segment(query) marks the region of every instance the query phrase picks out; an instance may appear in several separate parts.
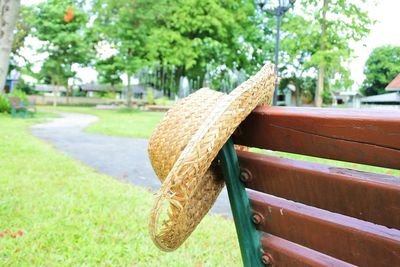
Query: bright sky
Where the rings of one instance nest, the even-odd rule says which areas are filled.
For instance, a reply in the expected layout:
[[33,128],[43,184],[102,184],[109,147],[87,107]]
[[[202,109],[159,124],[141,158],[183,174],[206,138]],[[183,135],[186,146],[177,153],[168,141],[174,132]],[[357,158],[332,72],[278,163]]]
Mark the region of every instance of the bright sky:
[[364,79],[363,70],[364,64],[372,50],[377,47],[388,44],[400,46],[400,1],[396,0],[378,0],[376,6],[372,5],[368,5],[368,10],[371,18],[377,20],[377,23],[373,26],[370,34],[364,41],[357,43],[353,43],[352,46],[355,50],[356,59],[351,62],[350,66],[352,78],[356,83],[354,89],[358,89],[357,85],[361,84]]
[[[380,46],[388,44],[396,45],[400,46],[400,17],[399,13],[400,9],[400,1],[396,0],[369,0],[369,2],[376,3],[376,5],[372,4],[368,4],[368,10],[372,19],[377,20],[377,23],[373,26],[370,34],[366,39],[361,42],[350,44],[355,50],[356,59],[350,63],[351,74],[352,78],[355,82],[354,89],[357,90],[364,79],[363,68],[368,56],[373,49]],[[81,78],[84,83],[96,80],[96,73],[93,69],[85,68],[79,71],[79,78]],[[21,0],[22,4],[29,5],[41,2],[44,0]]]

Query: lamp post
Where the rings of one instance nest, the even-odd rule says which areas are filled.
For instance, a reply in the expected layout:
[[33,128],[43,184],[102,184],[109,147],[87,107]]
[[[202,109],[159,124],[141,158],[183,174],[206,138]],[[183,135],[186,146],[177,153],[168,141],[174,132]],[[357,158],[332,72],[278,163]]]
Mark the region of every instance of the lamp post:
[[279,69],[278,68],[279,60],[280,38],[280,32],[281,16],[293,6],[296,0],[257,0],[257,3],[261,10],[276,16],[276,35],[275,58],[275,72],[276,76],[275,85],[275,89],[273,99],[273,105],[277,105],[277,96],[279,87],[278,80]]

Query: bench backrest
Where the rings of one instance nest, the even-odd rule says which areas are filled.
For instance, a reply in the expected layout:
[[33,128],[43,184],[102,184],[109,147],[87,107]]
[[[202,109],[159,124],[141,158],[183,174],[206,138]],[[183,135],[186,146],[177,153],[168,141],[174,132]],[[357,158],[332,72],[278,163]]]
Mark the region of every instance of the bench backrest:
[[[237,151],[240,168],[245,174],[245,182],[256,229],[261,233],[260,240],[264,263],[272,264],[276,266],[392,266],[400,265],[400,176],[398,171],[392,171],[392,175],[379,174],[249,152]],[[246,146],[363,164],[400,170],[400,112],[394,111],[301,108],[261,107],[255,110],[241,125],[233,136],[233,143]]]

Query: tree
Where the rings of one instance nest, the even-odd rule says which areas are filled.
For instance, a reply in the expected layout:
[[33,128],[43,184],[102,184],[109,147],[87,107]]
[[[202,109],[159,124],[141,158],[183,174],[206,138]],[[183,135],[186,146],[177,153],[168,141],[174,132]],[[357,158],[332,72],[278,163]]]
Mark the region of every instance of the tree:
[[114,90],[115,92],[115,86],[116,86],[122,82],[121,78],[119,77],[122,75],[123,71],[121,68],[122,64],[116,60],[119,60],[114,56],[109,56],[111,57],[105,59],[99,60],[96,62],[95,67],[98,73],[99,82],[102,83],[110,84],[113,92]]
[[[16,22],[14,37],[12,47],[12,56],[15,57],[23,57],[20,53],[20,49],[24,47],[24,43],[26,38],[29,34],[31,30],[31,25],[29,22],[32,11],[32,8],[29,6],[21,6],[18,18]],[[25,61],[27,61],[26,58]]]
[[373,95],[385,93],[385,88],[389,82],[395,78],[400,72],[400,46],[394,46],[389,45],[380,47],[374,49],[369,56],[368,60],[366,61],[364,69],[364,73],[366,77],[362,85],[361,91],[363,94],[368,96]]
[[[151,30],[146,47],[150,61],[158,61],[162,64],[173,65],[177,66],[176,76],[186,76],[195,80],[199,75],[200,82],[204,84],[207,69],[211,72],[216,72],[223,65],[225,72],[230,72],[236,69],[242,69],[249,74],[259,67],[265,59],[264,49],[266,44],[263,31],[258,27],[259,23],[256,12],[254,1],[244,1],[232,0],[228,1],[212,0],[183,0],[179,1],[170,1],[163,15],[159,20],[157,27]],[[210,75],[211,80],[214,77],[222,78],[220,75]]]
[[38,52],[45,53],[48,55],[39,73],[40,79],[56,86],[63,85],[69,90],[68,95],[70,95],[70,91],[68,85],[68,79],[74,77],[76,73],[72,68],[75,63],[82,66],[89,63],[92,57],[94,48],[93,44],[86,37],[86,26],[88,22],[88,17],[84,11],[82,5],[79,1],[50,0],[39,4],[33,9],[33,16],[30,17],[32,28],[31,34],[44,42]]
[[[289,83],[295,86],[296,105],[300,106],[304,95],[308,102],[314,99],[315,94],[316,82],[317,80],[315,76],[316,70],[315,66],[310,64],[312,55],[316,53],[318,45],[317,42],[319,34],[319,29],[317,25],[303,26],[309,24],[309,20],[305,17],[289,12],[285,14],[282,20],[282,34],[280,57],[279,73],[282,78],[279,87],[282,91]],[[275,27],[275,19],[271,17],[268,22],[269,28]],[[312,81],[316,81],[314,85],[312,85]]]
[[16,23],[20,7],[20,0],[0,0],[0,93],[4,92],[3,91],[8,70],[10,55],[12,48],[13,41],[14,35],[14,30]]
[[[117,48],[117,53],[112,58],[107,60],[112,60],[113,68],[126,74],[128,79],[127,100],[127,106],[131,106],[132,91],[131,90],[131,79],[134,73],[138,71],[142,66],[146,65],[146,54],[144,49],[146,38],[155,19],[158,11],[162,12],[162,9],[156,11],[156,5],[155,1],[138,0],[132,1],[104,0],[93,0],[93,12],[96,19],[93,25],[92,34],[96,43],[105,42]],[[102,76],[106,70],[104,64],[99,62],[97,65]],[[108,78],[111,76],[107,74]]]
[[[179,77],[186,76],[192,79],[199,77],[199,83],[203,83],[207,68],[213,70],[223,65],[228,69],[243,69],[250,73],[260,66],[265,58],[262,49],[265,45],[263,32],[258,26],[254,1],[250,0],[243,1],[237,0],[181,0],[177,1],[165,0],[158,1],[152,0],[120,1],[114,0],[95,0],[94,11],[96,18],[94,25],[98,31],[99,41],[106,40],[117,48],[116,61],[120,63],[123,70],[129,77],[143,67],[148,66],[157,66],[161,69],[167,69],[174,73],[175,83],[165,83],[165,92],[169,95],[174,92],[174,88],[170,88],[169,84],[179,84]],[[159,79],[166,79],[162,76],[165,71],[159,71]]]
[[[320,1],[316,0],[308,0],[303,2],[308,6],[311,5],[317,8],[316,22],[320,25],[320,31],[318,51],[312,57],[311,63],[318,66],[318,77],[317,88],[315,96],[315,106],[322,106],[322,96],[327,78],[333,78],[336,73],[344,73],[347,71],[342,66],[350,57],[353,51],[349,46],[350,40],[359,41],[367,35],[370,31],[369,27],[373,21],[369,19],[368,14],[362,7],[364,0],[350,2],[345,0],[324,0],[322,6],[319,5]],[[347,73],[344,77],[349,76]]]
[[300,78],[304,75],[317,74],[317,84],[314,101],[316,106],[321,106],[323,94],[328,95],[333,89],[348,88],[353,84],[350,79],[349,71],[344,65],[351,59],[353,51],[348,44],[352,41],[359,41],[369,33],[369,28],[373,21],[368,17],[368,13],[363,9],[364,0],[349,1],[341,0],[305,0],[301,2],[300,11],[301,16],[293,14],[288,14],[282,24],[282,63],[289,67],[284,68],[284,72],[287,77],[295,77]]
[[290,76],[292,77],[286,77],[281,79],[279,86],[280,86],[279,90],[284,90],[290,84],[294,85],[296,89],[295,93],[296,99],[296,103],[292,103],[297,105],[298,106],[302,105],[301,104],[302,98],[304,97],[306,101],[310,101],[306,103],[308,104],[311,103],[310,99],[314,99],[316,90],[316,78],[315,78],[308,76],[298,76],[300,77],[294,76]]
[[[27,74],[32,76],[32,68],[34,63],[22,53],[21,54],[21,50],[30,44],[25,44],[26,37],[28,37],[31,31],[30,17],[32,14],[32,6],[26,6],[22,5],[20,8],[19,15],[16,24],[14,34],[14,38],[10,57],[9,68],[8,73],[15,69],[19,71],[18,72]],[[25,84],[21,76],[16,88],[23,88],[27,93],[33,92],[29,90],[29,85]]]

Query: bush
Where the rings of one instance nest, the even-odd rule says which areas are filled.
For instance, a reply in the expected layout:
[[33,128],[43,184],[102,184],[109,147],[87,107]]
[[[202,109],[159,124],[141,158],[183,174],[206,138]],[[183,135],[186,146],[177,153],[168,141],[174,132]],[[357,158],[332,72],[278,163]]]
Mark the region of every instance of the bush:
[[151,88],[150,88],[148,89],[147,90],[147,103],[151,105],[154,104],[155,104],[154,96],[153,92]]
[[331,104],[332,102],[332,96],[330,92],[326,91],[325,90],[322,94],[323,103],[326,104]]
[[106,92],[103,96],[103,98],[112,99],[116,99],[116,93],[114,92]]
[[85,91],[81,90],[73,90],[72,92],[72,96],[75,97],[86,97],[87,93]]
[[8,98],[7,95],[3,94],[0,94],[0,113],[10,113],[11,111],[11,106]]
[[167,97],[161,97],[163,98],[159,98],[155,100],[156,105],[165,106],[169,106],[173,104],[173,101],[171,100]]
[[25,82],[24,80],[20,79],[16,86],[16,89],[25,93],[29,95],[30,95],[34,94],[34,90],[33,90],[32,86]]

